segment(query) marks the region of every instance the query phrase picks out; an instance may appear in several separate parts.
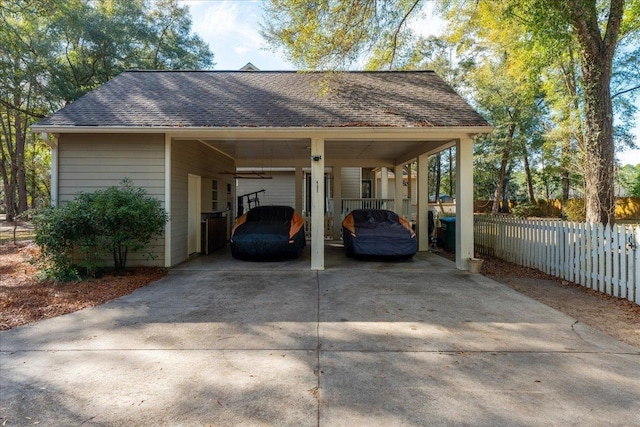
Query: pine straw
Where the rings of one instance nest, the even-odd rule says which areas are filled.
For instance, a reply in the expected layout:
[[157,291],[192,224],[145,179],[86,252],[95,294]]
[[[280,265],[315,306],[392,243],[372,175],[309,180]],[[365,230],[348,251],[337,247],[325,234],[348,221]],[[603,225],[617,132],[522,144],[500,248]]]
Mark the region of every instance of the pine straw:
[[86,280],[78,282],[60,283],[38,280],[38,269],[28,262],[38,254],[37,246],[30,242],[0,244],[0,330],[4,330],[98,305],[127,294],[165,276],[167,270],[160,268],[141,267],[130,270],[123,276],[107,274],[99,278]]

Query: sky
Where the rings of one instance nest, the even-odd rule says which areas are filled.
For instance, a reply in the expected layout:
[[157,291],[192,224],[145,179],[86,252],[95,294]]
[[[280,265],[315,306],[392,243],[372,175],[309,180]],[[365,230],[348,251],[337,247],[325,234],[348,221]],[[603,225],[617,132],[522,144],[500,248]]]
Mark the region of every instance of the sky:
[[[180,2],[189,6],[193,21],[192,30],[200,36],[207,43],[213,52],[216,70],[238,70],[249,62],[261,70],[296,70],[281,52],[273,52],[267,48],[266,44],[259,32],[262,15],[262,0],[184,0]],[[635,165],[640,164],[640,149],[615,153],[622,165],[629,164]],[[636,143],[640,148],[640,96],[636,97],[636,105],[638,109],[635,131]],[[419,27],[422,28],[433,27],[433,25]]]

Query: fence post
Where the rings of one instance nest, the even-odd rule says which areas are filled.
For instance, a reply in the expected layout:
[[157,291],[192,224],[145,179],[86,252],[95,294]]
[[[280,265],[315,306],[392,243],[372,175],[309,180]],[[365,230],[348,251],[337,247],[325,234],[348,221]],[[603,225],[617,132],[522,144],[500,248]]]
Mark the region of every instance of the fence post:
[[633,300],[636,304],[640,304],[640,226],[636,226],[635,230],[633,242],[633,256],[634,254],[633,267],[634,271],[633,278]]

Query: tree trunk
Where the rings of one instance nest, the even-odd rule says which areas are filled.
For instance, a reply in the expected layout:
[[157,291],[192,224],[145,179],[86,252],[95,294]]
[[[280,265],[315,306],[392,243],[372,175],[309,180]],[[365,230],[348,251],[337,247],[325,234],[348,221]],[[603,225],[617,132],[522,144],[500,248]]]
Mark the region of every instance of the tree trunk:
[[25,167],[25,155],[26,135],[21,115],[16,112],[15,119],[15,167],[14,172],[16,176],[17,194],[17,214],[20,214],[24,212],[28,209],[27,196],[27,189]]
[[528,156],[528,152],[525,146],[523,149],[523,157],[525,172],[526,180],[528,189],[529,201],[534,204],[536,203],[532,179],[532,176]]
[[500,211],[503,213],[510,213],[509,198],[510,200],[509,186],[512,174],[512,165],[509,165],[505,175],[505,179],[503,185],[501,209]]
[[496,184],[496,189],[494,195],[494,200],[492,208],[492,214],[495,215],[500,212],[500,204],[503,198],[505,191],[504,192],[505,185],[508,162],[510,154],[511,141],[515,131],[515,124],[513,122],[509,128],[508,136],[503,150],[500,167]]
[[606,32],[602,38],[598,17],[596,0],[573,0],[568,4],[570,17],[581,48],[581,66],[583,77],[583,92],[585,117],[584,164],[586,221],[606,224],[615,223],[614,172],[613,111],[610,90],[613,57],[615,52],[624,9],[625,0],[611,0],[606,28]]

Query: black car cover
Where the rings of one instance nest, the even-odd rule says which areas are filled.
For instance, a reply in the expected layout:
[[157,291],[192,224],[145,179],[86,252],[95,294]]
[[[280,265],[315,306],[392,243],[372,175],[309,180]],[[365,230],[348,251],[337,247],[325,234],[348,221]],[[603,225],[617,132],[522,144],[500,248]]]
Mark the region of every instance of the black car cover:
[[232,256],[239,259],[269,260],[298,257],[306,244],[304,229],[304,219],[290,206],[260,206],[250,210],[237,220],[231,235],[230,244]]
[[388,210],[372,209],[358,209],[350,212],[343,222],[343,239],[345,248],[348,256],[367,256],[400,257],[404,258],[413,256],[417,251],[417,240],[415,234],[407,221],[400,217],[394,212]]

